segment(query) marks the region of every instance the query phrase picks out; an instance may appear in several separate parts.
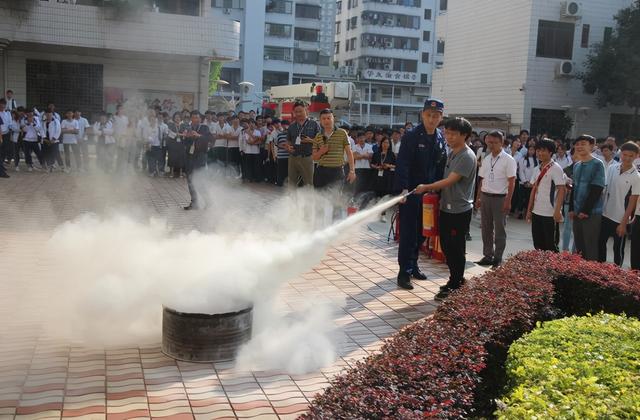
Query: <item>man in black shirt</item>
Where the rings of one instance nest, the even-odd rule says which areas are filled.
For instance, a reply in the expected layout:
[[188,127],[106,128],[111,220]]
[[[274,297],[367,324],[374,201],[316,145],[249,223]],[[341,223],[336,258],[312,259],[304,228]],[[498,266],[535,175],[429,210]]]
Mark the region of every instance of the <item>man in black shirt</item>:
[[211,137],[209,129],[206,125],[201,123],[201,116],[199,111],[195,110],[190,113],[191,122],[180,135],[184,135],[184,140],[186,151],[186,170],[188,186],[191,198],[191,203],[183,208],[187,210],[197,209],[207,207],[203,197],[198,192],[194,184],[194,176],[196,172],[206,166],[208,145]]

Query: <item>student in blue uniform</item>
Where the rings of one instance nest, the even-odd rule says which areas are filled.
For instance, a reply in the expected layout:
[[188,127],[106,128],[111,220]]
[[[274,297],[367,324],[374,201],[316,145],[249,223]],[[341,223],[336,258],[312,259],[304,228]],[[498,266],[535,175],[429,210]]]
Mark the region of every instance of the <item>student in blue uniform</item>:
[[[422,113],[422,123],[412,130],[405,133],[401,141],[402,146],[397,157],[395,175],[395,190],[405,194],[414,189],[420,184],[429,184],[442,179],[446,158],[443,133],[437,128],[443,119],[444,103],[436,99],[426,99]],[[405,199],[400,207],[400,240],[398,254],[399,272],[397,278],[397,283],[399,287],[409,290],[413,289],[411,278],[422,280],[427,278],[420,270],[417,263],[420,247],[425,240],[422,231],[422,195],[412,194]]]

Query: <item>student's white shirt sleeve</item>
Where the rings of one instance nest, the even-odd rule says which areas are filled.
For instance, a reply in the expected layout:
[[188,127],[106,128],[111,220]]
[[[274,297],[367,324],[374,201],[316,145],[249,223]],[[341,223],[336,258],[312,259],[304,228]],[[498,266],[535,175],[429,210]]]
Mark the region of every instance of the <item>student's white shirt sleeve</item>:
[[536,166],[532,172],[531,179],[527,181],[529,181],[529,183],[534,184],[537,180],[537,179],[540,174],[540,170],[539,166]]
[[556,186],[564,186],[565,184],[565,179],[564,172],[560,166],[556,163],[554,163],[552,167],[551,172],[552,180]]
[[516,177],[518,168],[517,163],[512,157],[511,159],[507,159],[508,162],[507,167],[507,178],[509,178]]
[[635,174],[637,175],[633,177],[633,179],[631,187],[631,195],[640,195],[640,174]]

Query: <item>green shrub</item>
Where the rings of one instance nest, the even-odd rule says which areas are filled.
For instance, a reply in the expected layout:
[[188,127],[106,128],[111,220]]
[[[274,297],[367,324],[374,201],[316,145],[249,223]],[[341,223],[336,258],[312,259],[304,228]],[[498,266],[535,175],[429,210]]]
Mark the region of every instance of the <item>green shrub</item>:
[[596,316],[572,317],[538,324],[538,328],[513,343],[509,350],[507,361],[508,392],[502,402],[503,408],[495,413],[501,419],[559,419],[617,419],[640,418],[640,320],[603,313]]

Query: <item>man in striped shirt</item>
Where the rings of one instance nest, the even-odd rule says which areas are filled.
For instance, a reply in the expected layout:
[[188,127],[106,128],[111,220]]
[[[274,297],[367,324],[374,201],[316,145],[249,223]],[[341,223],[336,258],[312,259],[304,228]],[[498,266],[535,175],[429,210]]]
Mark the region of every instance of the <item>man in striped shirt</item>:
[[320,123],[322,128],[313,141],[313,160],[319,163],[314,173],[313,182],[315,188],[322,189],[343,182],[344,178],[344,154],[346,153],[349,166],[349,172],[347,179],[349,183],[353,183],[356,178],[355,172],[354,159],[346,131],[335,127],[335,122],[333,112],[329,109],[321,110],[320,117]]

